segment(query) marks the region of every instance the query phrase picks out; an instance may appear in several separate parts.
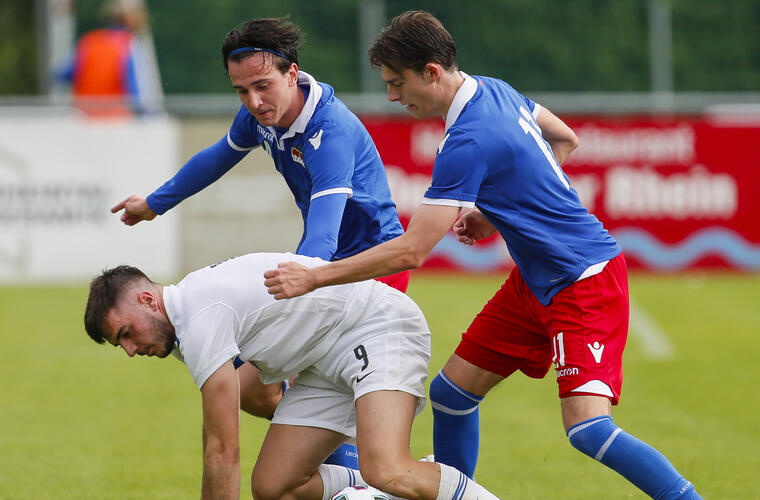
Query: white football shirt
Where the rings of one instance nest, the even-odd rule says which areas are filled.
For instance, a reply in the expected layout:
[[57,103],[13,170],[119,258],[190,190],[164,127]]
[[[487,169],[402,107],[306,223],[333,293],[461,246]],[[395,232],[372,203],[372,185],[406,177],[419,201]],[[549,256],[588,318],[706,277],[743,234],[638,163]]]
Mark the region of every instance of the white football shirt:
[[177,284],[164,287],[163,296],[168,316],[175,329],[178,344],[172,353],[186,364],[199,388],[224,363],[238,354],[244,361],[252,361],[259,369],[262,382],[269,383],[285,380],[312,365],[328,351],[342,333],[352,328],[368,306],[375,289],[388,286],[373,280],[321,288],[302,296],[276,301],[264,285],[264,271],[277,268],[280,262],[294,261],[311,268],[326,264],[324,260],[287,253],[256,253],[233,258],[191,273]]

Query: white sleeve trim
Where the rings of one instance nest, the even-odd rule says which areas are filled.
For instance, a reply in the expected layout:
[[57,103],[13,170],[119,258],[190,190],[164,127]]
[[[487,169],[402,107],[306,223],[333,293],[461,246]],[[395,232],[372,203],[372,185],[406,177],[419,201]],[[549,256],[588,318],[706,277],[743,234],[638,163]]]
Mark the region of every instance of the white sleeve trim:
[[472,202],[463,200],[441,199],[435,199],[424,197],[421,204],[432,205],[451,206],[455,206],[465,208],[474,208],[476,203]]
[[227,141],[229,146],[235,150],[238,151],[244,152],[253,150],[256,146],[246,148],[238,146],[232,141],[228,132],[226,138],[227,136]]
[[531,114],[532,114],[533,118],[536,120],[541,109],[541,105],[537,103],[534,102],[534,108]]
[[335,194],[347,194],[350,199],[353,194],[353,190],[350,188],[331,188],[333,189],[328,189],[316,193],[311,196],[310,201],[312,201],[317,198],[328,195]]

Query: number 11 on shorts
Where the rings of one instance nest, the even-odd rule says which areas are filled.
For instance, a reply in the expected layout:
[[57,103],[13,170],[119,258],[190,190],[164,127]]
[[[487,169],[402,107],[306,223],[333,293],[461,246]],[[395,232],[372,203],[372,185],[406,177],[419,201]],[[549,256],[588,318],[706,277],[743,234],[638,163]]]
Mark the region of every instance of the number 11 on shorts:
[[552,342],[553,356],[552,361],[556,367],[565,366],[564,332],[559,332],[558,334],[552,337]]

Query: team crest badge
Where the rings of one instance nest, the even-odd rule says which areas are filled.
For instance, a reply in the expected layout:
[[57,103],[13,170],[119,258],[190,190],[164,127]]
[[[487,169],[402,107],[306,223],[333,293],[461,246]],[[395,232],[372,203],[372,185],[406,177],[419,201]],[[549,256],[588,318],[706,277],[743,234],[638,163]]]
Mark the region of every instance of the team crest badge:
[[303,158],[303,154],[299,147],[295,146],[291,148],[291,156],[293,161],[305,167],[304,159]]

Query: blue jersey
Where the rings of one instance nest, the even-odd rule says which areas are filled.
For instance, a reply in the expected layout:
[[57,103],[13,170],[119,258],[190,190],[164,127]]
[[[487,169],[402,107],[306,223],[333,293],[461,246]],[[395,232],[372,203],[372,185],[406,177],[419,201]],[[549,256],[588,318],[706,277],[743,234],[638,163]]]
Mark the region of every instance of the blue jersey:
[[240,108],[225,139],[198,154],[186,164],[178,174],[147,198],[148,204],[158,215],[218,179],[252,149],[262,146],[273,159],[275,167],[285,178],[304,220],[304,231],[297,253],[332,260],[345,258],[400,235],[403,231],[390,192],[384,167],[370,135],[356,116],[337,98],[329,85],[319,83],[306,73],[299,72],[298,85],[306,96],[303,109],[288,130],[262,126],[244,106]]
[[548,305],[557,292],[582,277],[598,272],[606,262],[622,252],[620,247],[595,216],[588,213],[555,159],[536,122],[540,106],[523,96],[502,80],[462,74],[466,80],[455,96],[446,118],[446,131],[435,160],[431,187],[426,192],[423,203],[478,208],[497,229],[506,242],[509,250],[526,283],[542,304]]
[[[338,248],[330,260],[347,257],[400,235],[403,231],[399,221],[395,205],[392,201],[383,164],[369,134],[356,116],[335,96],[332,87],[315,81],[309,74],[299,72],[299,85],[308,93],[302,112],[287,131],[261,126],[245,107],[241,107],[228,134],[229,145],[236,149],[250,149],[261,144],[272,157],[276,168],[285,179],[306,222],[312,200],[331,194],[344,193],[348,195],[338,236]],[[308,236],[306,227],[302,241]]]

